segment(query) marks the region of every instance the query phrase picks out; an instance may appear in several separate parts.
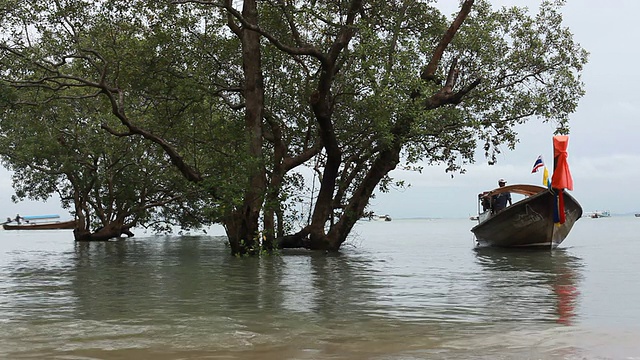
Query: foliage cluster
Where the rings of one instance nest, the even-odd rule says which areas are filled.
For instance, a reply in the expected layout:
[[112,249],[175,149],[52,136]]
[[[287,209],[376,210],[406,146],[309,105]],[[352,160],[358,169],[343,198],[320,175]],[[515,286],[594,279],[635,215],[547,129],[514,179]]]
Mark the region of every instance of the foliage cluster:
[[[233,253],[243,254],[281,247],[302,247],[337,251],[377,188],[386,191],[393,182],[388,173],[402,162],[408,167],[444,163],[449,171],[463,171],[480,145],[492,163],[503,144],[512,149],[518,141],[513,127],[534,118],[555,122],[559,133],[568,133],[568,120],[584,90],[579,74],[587,60],[587,52],[574,42],[559,13],[564,1],[544,1],[536,15],[517,7],[493,8],[488,0],[466,0],[452,19],[442,15],[434,1],[392,0],[311,1],[275,0],[233,2],[226,0],[156,2],[112,0],[45,0],[38,2],[9,2],[0,14],[2,40],[0,44],[0,158],[16,175],[14,185],[18,198],[42,199],[57,191],[64,204],[85,217],[86,228],[121,221],[129,225],[176,224],[191,227],[220,222],[226,227]],[[309,215],[299,212],[301,201],[311,209]],[[308,173],[317,174],[318,183],[308,183]]]

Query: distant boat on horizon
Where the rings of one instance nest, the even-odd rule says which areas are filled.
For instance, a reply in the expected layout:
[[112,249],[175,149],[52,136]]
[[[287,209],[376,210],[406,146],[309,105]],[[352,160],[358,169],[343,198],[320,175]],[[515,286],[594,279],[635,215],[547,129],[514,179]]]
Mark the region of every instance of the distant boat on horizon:
[[[597,210],[593,212],[588,214],[589,217],[594,218],[598,218],[609,217],[611,216],[610,211],[607,210],[603,211],[599,211]],[[638,216],[637,214],[636,216]]]
[[392,218],[388,215],[373,215],[370,219],[370,220],[379,221],[392,221]]
[[374,211],[368,211],[370,212],[365,212],[365,213],[361,219],[365,220],[374,221],[392,221],[392,218],[388,215],[378,215],[373,212]]

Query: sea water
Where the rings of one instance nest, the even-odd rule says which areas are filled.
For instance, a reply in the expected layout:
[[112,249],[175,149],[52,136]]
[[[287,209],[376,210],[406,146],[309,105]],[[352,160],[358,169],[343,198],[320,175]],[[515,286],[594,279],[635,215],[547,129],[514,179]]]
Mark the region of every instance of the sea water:
[[0,359],[640,359],[640,289],[638,277],[640,250],[640,218],[616,216],[597,219],[581,218],[559,249],[539,251],[474,250],[470,229],[475,223],[467,219],[395,219],[390,222],[360,221],[339,255],[293,250],[259,258],[238,258],[230,256],[223,237],[202,235],[158,236],[140,233],[128,240],[97,243],[74,243],[70,231],[0,231]]

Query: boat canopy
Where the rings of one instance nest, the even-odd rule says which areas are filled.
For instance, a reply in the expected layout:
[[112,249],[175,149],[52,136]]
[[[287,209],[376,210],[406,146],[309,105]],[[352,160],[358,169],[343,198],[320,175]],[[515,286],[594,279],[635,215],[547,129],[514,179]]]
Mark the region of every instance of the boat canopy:
[[546,190],[547,188],[542,186],[526,184],[513,184],[515,185],[510,185],[497,188],[490,191],[484,195],[492,196],[500,193],[507,192],[514,193],[526,196],[529,196],[537,194]]
[[50,219],[52,219],[60,218],[60,216],[56,214],[50,214],[46,215],[31,215],[21,216],[23,219],[28,220]]

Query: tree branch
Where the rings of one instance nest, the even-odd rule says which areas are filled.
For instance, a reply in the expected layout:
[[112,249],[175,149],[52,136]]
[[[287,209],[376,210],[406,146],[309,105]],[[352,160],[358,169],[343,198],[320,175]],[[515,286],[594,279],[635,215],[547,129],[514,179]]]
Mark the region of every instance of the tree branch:
[[453,39],[459,28],[467,17],[475,0],[465,0],[458,14],[439,42],[434,51],[431,60],[421,73],[421,78],[426,81],[433,81],[435,78],[435,73],[439,65],[441,59],[447,47]]

